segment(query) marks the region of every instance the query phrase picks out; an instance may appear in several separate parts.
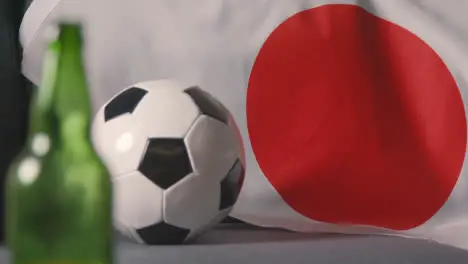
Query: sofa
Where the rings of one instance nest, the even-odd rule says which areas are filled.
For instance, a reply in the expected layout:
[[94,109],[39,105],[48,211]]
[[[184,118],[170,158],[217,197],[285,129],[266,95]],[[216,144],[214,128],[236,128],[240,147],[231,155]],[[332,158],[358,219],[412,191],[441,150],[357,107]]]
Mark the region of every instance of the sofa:
[[[115,264],[464,264],[468,263],[468,252],[458,249],[425,241],[401,238],[377,236],[363,236],[328,234],[300,234],[281,230],[260,228],[241,223],[234,224],[222,224],[201,236],[197,241],[187,245],[151,246],[136,244],[117,235],[115,253]],[[0,263],[7,264],[9,259],[7,249],[0,247]]]

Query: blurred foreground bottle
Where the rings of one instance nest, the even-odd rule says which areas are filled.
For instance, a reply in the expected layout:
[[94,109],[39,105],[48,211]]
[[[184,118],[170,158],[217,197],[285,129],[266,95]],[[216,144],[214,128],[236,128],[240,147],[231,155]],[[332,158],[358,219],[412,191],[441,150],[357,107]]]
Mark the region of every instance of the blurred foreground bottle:
[[113,251],[111,204],[111,182],[107,170],[93,148],[90,137],[91,107],[82,58],[81,26],[73,24],[60,24],[58,39],[50,43],[45,59],[42,84],[35,92],[31,107],[29,136],[24,150],[11,166],[7,180],[7,228],[7,243],[10,248],[12,264],[111,264]]

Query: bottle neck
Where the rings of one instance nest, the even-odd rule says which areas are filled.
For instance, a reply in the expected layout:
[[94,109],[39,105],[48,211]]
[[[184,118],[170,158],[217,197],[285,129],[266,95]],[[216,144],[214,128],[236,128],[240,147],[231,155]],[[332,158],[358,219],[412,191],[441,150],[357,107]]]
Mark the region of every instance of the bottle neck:
[[37,134],[43,133],[48,134],[53,134],[54,132],[53,125],[54,127],[54,118],[53,107],[52,102],[48,102],[44,105],[41,105],[40,101],[42,96],[46,96],[44,94],[49,93],[46,90],[50,89],[50,87],[43,86],[40,88],[36,88],[35,87],[36,91],[34,91],[35,95],[33,95],[30,114],[29,123],[29,133],[28,137],[30,138]]
[[89,129],[91,118],[91,109],[88,91],[83,64],[81,38],[81,30],[79,26],[62,24],[60,27],[60,34],[57,40],[50,45],[45,58],[43,78],[40,87],[35,91],[35,95],[31,109],[29,136],[29,146],[33,151],[38,134],[42,139],[45,134],[50,140],[51,145],[59,146],[68,152],[80,153],[89,152],[91,146]]
[[[43,156],[47,154],[51,148],[54,142],[53,142],[56,137],[56,129],[54,129],[54,119],[52,109],[42,108],[37,107],[33,107],[30,116],[29,128],[29,132],[26,143],[28,150],[37,156]],[[39,96],[40,92],[36,92]]]
[[59,135],[64,146],[69,148],[74,151],[80,151],[89,145],[90,136],[89,134],[91,118],[91,108],[88,89],[85,74],[82,53],[81,29],[77,26],[73,25],[61,25],[59,39],[61,50],[58,65],[59,65],[56,78],[56,88],[54,102],[55,113],[57,117],[59,125]]
[[38,136],[42,141],[40,142],[50,142],[54,137],[54,112],[53,107],[55,86],[56,82],[56,75],[58,67],[58,62],[60,50],[60,45],[58,41],[54,41],[49,46],[44,59],[44,65],[42,82],[39,88],[35,87],[34,90],[30,108],[29,132],[27,142],[29,149],[39,155],[44,155],[48,150],[41,150],[37,149],[37,140]]

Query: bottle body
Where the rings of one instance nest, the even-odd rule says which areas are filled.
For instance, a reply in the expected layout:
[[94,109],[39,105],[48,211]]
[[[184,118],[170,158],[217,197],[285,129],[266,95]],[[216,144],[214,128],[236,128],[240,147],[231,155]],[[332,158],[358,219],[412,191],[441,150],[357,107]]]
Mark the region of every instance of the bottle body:
[[9,237],[8,241],[11,251],[12,264],[112,264],[112,244],[111,211],[104,209],[111,206],[109,181],[104,166],[91,157],[73,158],[66,155],[58,148],[50,151],[48,155],[40,158],[25,152],[12,167],[7,184],[7,193],[8,201],[7,208],[12,209],[8,213]]
[[59,39],[49,49],[46,59],[42,85],[37,90],[31,108],[31,128],[26,147],[10,167],[6,182],[7,234],[7,242],[10,249],[12,264],[111,264],[113,260],[112,197],[112,186],[108,171],[92,146],[89,133],[90,119],[90,105],[81,56],[81,45],[80,40],[81,28],[77,25],[61,25]]

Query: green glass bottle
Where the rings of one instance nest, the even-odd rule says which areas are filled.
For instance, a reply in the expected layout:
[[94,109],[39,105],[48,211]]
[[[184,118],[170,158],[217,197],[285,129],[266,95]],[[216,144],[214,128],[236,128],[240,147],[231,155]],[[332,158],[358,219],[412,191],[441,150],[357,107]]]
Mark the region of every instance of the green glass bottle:
[[91,107],[82,56],[81,26],[76,24],[60,24],[58,38],[49,45],[45,58],[42,84],[36,89],[31,108],[29,136],[25,148],[11,166],[6,184],[7,204],[7,242],[10,249],[12,264],[111,264],[113,259],[112,200],[112,186],[108,171],[92,146],[90,133]]

